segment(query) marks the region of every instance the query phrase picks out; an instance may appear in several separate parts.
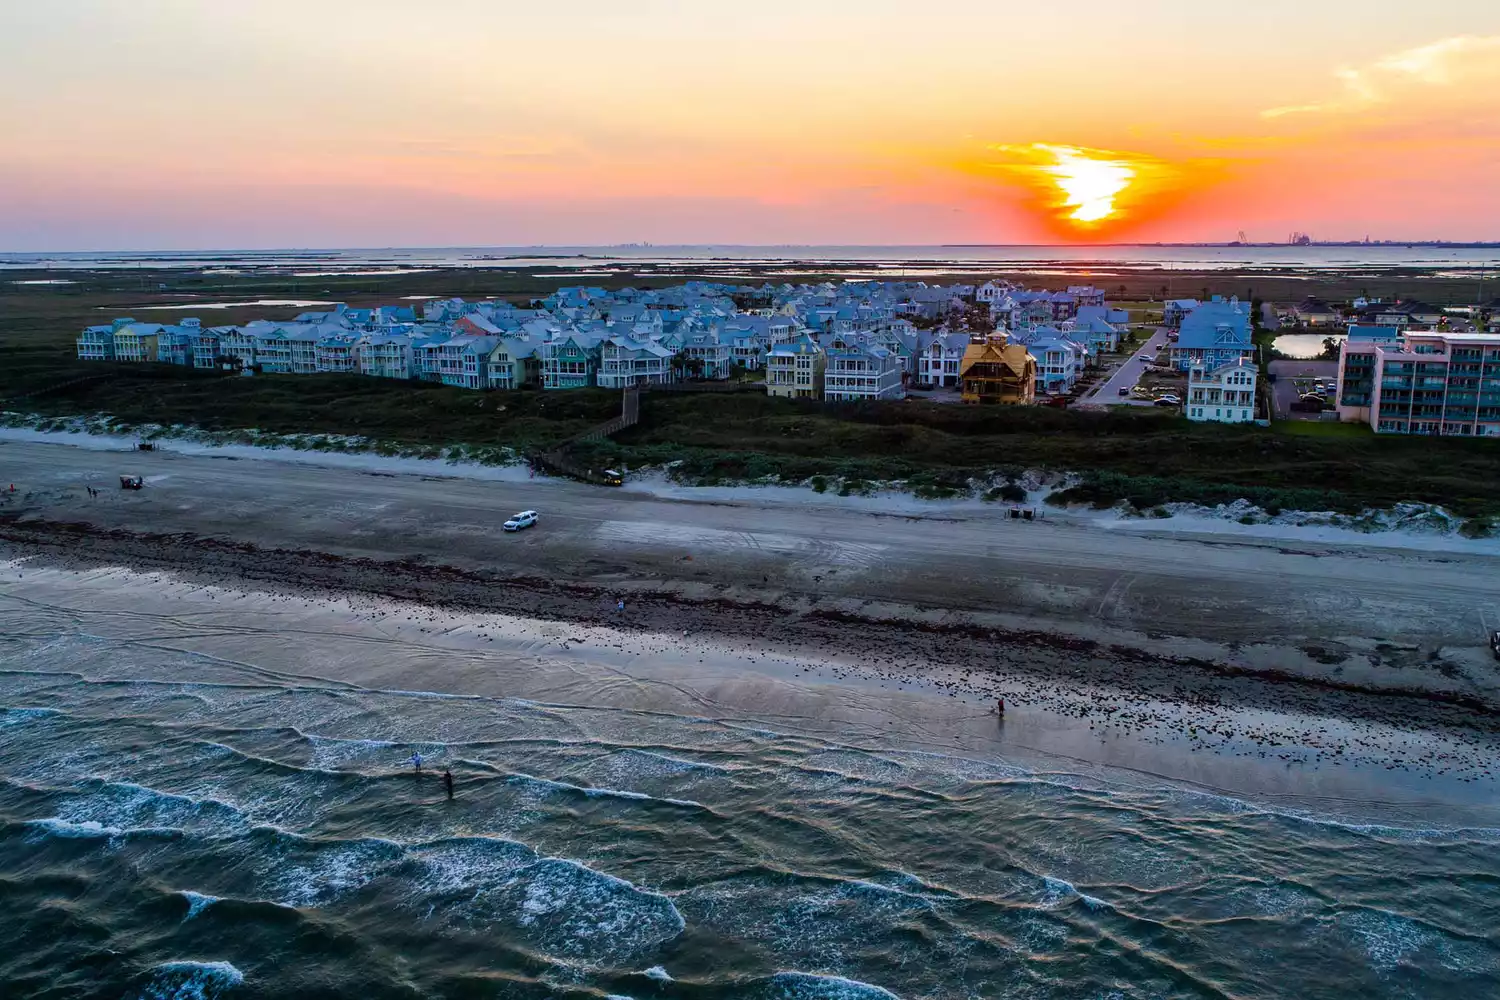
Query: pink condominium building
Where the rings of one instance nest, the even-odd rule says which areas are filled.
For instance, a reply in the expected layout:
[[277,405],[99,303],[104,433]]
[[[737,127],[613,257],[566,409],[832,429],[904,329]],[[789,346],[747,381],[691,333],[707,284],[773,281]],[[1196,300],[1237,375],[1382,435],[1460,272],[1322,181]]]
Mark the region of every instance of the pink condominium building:
[[1376,432],[1462,436],[1500,436],[1500,334],[1409,331],[1377,339],[1352,336],[1341,345],[1337,399],[1340,420],[1367,422]]

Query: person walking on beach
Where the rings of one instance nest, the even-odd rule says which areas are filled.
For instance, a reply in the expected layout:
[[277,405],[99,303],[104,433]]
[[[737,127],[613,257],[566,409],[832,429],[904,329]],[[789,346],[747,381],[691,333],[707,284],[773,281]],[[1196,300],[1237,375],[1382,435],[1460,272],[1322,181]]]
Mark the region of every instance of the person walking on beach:
[[445,769],[442,778],[445,787],[447,798],[451,801],[454,797],[454,780],[450,770]]
[[998,698],[996,705],[996,716],[1003,719],[1005,713],[1005,703],[1003,698]]
[[616,610],[617,614],[622,614],[625,607],[625,602],[620,598],[617,602]]
[[414,752],[409,759],[414,767],[414,773],[420,773],[423,759],[419,752]]

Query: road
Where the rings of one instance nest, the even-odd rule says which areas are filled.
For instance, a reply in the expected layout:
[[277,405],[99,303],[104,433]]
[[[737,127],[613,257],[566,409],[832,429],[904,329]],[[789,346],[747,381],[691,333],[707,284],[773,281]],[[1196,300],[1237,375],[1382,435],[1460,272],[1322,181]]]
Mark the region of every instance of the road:
[[1154,358],[1160,349],[1166,345],[1168,336],[1167,328],[1158,328],[1144,345],[1139,346],[1112,374],[1108,380],[1098,386],[1077,404],[1084,406],[1137,405],[1147,406],[1152,405],[1150,401],[1135,400],[1127,396],[1121,396],[1119,391],[1122,387],[1127,390],[1137,384],[1145,369],[1145,363],[1140,360],[1143,355]]
[[[759,590],[1037,617],[1116,635],[1118,630],[1184,636],[1224,643],[1335,643],[1349,637],[1394,637],[1392,641],[1479,650],[1487,622],[1500,622],[1500,558],[1487,555],[1107,530],[1084,518],[1050,514],[1040,522],[1010,520],[1003,505],[929,506],[923,516],[865,511],[802,491],[746,491],[747,500],[702,502],[547,480],[508,483],[365,472],[265,461],[182,455],[93,452],[60,445],[0,442],[0,478],[21,489],[0,511],[155,533],[191,533],[272,546],[387,559],[408,558],[610,584],[676,582],[704,589]],[[542,513],[539,527],[509,536],[499,526],[512,512],[530,508]],[[137,493],[118,489],[121,472],[143,475],[148,485]],[[90,499],[85,483],[104,491]]]

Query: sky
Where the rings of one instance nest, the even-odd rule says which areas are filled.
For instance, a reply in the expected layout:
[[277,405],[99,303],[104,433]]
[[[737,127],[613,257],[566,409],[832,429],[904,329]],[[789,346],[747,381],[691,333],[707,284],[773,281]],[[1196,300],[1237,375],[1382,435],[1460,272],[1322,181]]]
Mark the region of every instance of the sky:
[[421,0],[0,0],[0,251],[657,243],[742,245],[1159,242],[1283,241],[1294,231],[1317,239],[1500,240],[1500,4],[1492,0],[1129,0],[752,0]]

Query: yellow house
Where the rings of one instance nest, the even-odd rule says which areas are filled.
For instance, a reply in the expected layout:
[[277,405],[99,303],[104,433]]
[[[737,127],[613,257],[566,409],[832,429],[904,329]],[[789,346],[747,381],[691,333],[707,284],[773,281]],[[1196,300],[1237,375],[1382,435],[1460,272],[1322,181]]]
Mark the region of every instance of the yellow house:
[[134,362],[154,362],[158,360],[157,343],[160,325],[129,323],[118,328],[114,333],[115,359],[119,361]]
[[985,340],[970,343],[964,353],[960,366],[961,399],[966,403],[1024,405],[1034,403],[1036,362],[1023,345],[1009,344],[1006,335],[997,332]]
[[810,337],[805,334],[793,340],[775,346],[767,353],[765,385],[769,396],[796,398],[822,398],[826,356],[822,348]]

